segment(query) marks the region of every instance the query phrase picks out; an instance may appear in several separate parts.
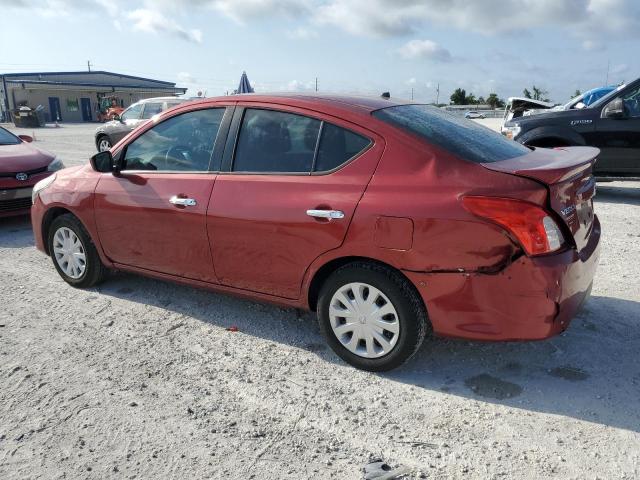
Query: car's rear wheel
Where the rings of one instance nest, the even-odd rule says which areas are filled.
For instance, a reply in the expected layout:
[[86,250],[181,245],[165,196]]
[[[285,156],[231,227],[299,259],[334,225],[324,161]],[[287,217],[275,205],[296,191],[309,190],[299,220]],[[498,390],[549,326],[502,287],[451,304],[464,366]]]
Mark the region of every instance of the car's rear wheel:
[[405,362],[417,351],[430,327],[425,308],[415,288],[399,273],[391,269],[375,263],[355,262],[342,267],[334,272],[326,281],[321,290],[318,305],[318,317],[321,330],[332,349],[345,361],[358,368],[370,371],[386,371],[397,367]]
[[108,136],[104,135],[100,136],[97,143],[98,151],[101,152],[109,150],[112,146],[111,140],[110,140]]
[[72,286],[83,288],[91,287],[101,282],[106,275],[107,270],[102,263],[95,247],[90,237],[79,220],[71,214],[64,214],[54,219],[49,229],[48,242],[49,251],[55,267],[62,278]]

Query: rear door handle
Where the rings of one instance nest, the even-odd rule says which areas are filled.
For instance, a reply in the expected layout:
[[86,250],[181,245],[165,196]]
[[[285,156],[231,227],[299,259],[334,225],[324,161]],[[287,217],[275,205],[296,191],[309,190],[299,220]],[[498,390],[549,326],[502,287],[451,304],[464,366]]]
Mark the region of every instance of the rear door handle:
[[196,200],[192,198],[182,198],[175,195],[168,199],[170,203],[174,205],[183,206],[196,206],[197,204]]
[[321,210],[311,209],[306,211],[306,215],[317,218],[322,218],[331,220],[332,219],[344,219],[344,212],[337,210]]

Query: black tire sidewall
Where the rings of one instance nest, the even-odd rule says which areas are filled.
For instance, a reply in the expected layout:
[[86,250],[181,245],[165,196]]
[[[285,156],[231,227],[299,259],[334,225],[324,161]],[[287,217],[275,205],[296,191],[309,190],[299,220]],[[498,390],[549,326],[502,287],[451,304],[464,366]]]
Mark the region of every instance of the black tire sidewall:
[[[360,369],[371,371],[385,371],[395,368],[403,363],[414,354],[424,335],[426,315],[420,315],[415,304],[407,294],[408,285],[402,285],[403,280],[393,277],[396,273],[379,269],[371,270],[355,266],[341,268],[329,277],[322,288],[318,304],[318,317],[320,329],[328,343],[335,353],[348,363]],[[398,340],[392,351],[382,357],[371,359],[361,357],[352,353],[343,346],[333,332],[329,317],[329,308],[331,299],[336,291],[347,283],[360,282],[369,284],[378,289],[390,300],[397,312],[400,325],[400,332]]]

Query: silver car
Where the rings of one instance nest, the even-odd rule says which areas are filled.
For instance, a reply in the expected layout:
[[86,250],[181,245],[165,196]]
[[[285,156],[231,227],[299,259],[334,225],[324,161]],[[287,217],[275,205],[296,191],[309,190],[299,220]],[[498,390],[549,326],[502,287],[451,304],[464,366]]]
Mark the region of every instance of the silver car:
[[136,127],[150,119],[155,115],[163,111],[173,107],[190,99],[186,98],[166,97],[159,97],[157,98],[150,98],[141,100],[133,104],[123,111],[121,115],[113,120],[105,123],[98,127],[95,133],[95,144],[99,152],[108,150]]

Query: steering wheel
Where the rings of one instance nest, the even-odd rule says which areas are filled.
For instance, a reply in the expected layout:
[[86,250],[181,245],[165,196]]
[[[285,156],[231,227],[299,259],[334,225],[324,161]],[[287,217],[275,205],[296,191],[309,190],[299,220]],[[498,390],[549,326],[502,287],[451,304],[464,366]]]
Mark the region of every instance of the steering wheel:
[[188,147],[180,145],[172,145],[167,151],[165,155],[165,164],[168,169],[172,169],[179,170],[183,168],[191,166],[192,162],[190,149]]

